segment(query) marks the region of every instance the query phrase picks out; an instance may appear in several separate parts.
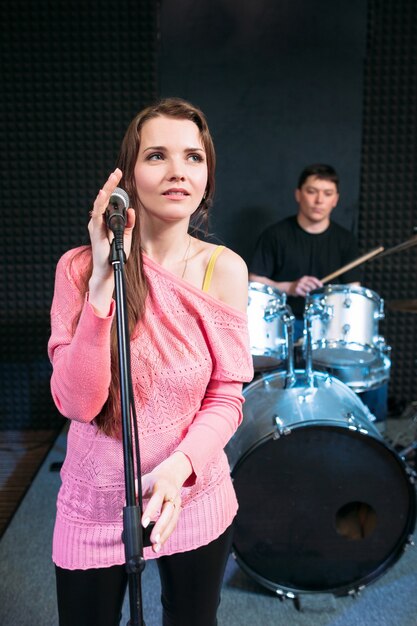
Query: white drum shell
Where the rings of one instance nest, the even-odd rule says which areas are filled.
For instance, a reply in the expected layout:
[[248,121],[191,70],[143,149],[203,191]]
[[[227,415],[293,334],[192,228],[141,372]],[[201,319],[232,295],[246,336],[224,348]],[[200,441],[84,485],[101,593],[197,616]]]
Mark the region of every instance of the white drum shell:
[[379,335],[379,320],[383,318],[383,300],[373,291],[367,288],[344,285],[328,285],[322,288],[312,291],[306,298],[306,308],[310,305],[317,305],[323,308],[323,315],[313,316],[311,330],[313,361],[326,364],[346,366],[356,363],[370,363],[375,359],[381,348],[383,341]]
[[284,316],[286,312],[286,295],[278,290],[264,284],[250,281],[248,289],[248,307],[247,311],[251,351],[253,358],[255,370],[261,370],[265,368],[274,368],[281,364],[283,360],[287,358],[287,337]]

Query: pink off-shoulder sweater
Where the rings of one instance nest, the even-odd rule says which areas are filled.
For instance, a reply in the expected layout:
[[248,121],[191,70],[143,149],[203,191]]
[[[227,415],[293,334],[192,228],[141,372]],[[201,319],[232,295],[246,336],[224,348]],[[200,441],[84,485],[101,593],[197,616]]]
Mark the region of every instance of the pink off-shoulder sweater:
[[[182,490],[182,508],[177,527],[157,556],[193,549],[214,540],[230,525],[237,511],[237,502],[230,476],[228,463],[223,449],[242,419],[242,382],[251,380],[253,375],[246,315],[214,298],[170,273],[144,255],[144,266],[149,286],[145,312],[131,339],[131,358],[134,398],[138,421],[142,475],[178,449],[190,459],[194,473]],[[83,569],[110,566],[125,563],[121,514],[125,499],[122,441],[105,435],[95,426],[94,420],[107,398],[110,379],[110,331],[115,309],[114,302],[107,318],[98,317],[77,286],[88,259],[88,252],[73,259],[78,249],[67,252],[58,262],[51,316],[52,331],[47,350],[54,368],[51,380],[52,395],[60,412],[71,420],[66,456],[61,473],[62,484],[58,495],[56,520],[53,541],[53,561],[65,569]],[[81,310],[81,315],[74,334],[72,317]],[[145,559],[156,556],[150,548],[144,548]]]

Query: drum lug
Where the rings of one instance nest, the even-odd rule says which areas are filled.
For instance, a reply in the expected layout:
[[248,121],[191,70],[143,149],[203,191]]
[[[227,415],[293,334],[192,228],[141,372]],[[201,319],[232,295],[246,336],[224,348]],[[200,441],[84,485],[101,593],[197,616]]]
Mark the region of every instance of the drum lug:
[[352,300],[350,296],[346,297],[343,303],[343,305],[344,307],[349,309],[350,308],[352,304]]
[[292,429],[287,426],[285,426],[283,421],[282,420],[279,416],[280,415],[274,415],[273,418],[273,424],[274,424],[276,428],[272,435],[273,439],[278,439],[282,436],[288,435],[291,434],[291,430]]
[[278,309],[274,306],[270,306],[269,308],[265,309],[263,319],[267,322],[274,320],[278,313]]
[[328,306],[324,307],[322,314],[323,314],[323,319],[326,321],[334,317],[334,306],[332,305],[326,305]]
[[333,380],[330,374],[328,372],[324,379],[323,386],[326,388],[330,388],[333,384]]
[[305,311],[305,317],[312,319],[316,317],[320,318],[324,321],[328,321],[330,319],[334,316],[334,305],[330,304],[329,306],[327,303],[327,298],[325,297],[320,299],[318,303],[311,302],[308,304],[306,304]]
[[356,419],[353,413],[349,412],[347,412],[346,417],[349,424],[353,424],[356,425]]
[[348,594],[346,594],[354,599],[358,598],[361,594],[361,592],[365,589],[365,585],[362,585],[354,589],[349,590]]
[[350,324],[344,324],[342,330],[343,333],[345,338],[346,338],[346,336],[350,331],[351,327]]
[[297,597],[295,593],[288,591],[284,591],[283,589],[279,588],[278,587],[275,591],[276,594],[281,600],[286,599],[290,599],[295,600]]
[[416,471],[413,469],[407,464],[405,456],[403,456],[403,452],[400,458],[404,461],[405,465],[405,470],[408,476],[410,482],[413,486],[416,482],[416,479],[417,475]]
[[359,432],[366,435],[368,434],[368,430],[364,429],[353,413],[347,411],[346,416],[348,424],[348,428],[351,430]]
[[389,357],[390,354],[392,349],[391,346],[387,345],[383,336],[376,336],[374,339],[374,344],[377,350],[381,353]]
[[374,314],[374,319],[381,320],[382,320],[385,318],[384,307],[384,300],[381,298],[379,305],[379,311],[375,311]]

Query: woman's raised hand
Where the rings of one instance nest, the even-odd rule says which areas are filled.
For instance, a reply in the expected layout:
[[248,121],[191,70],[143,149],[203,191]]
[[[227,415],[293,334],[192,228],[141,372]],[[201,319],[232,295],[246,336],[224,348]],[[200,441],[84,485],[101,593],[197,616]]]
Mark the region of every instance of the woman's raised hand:
[[[121,170],[117,168],[110,175],[103,187],[99,192],[94,202],[88,227],[93,253],[93,273],[104,278],[108,278],[112,273],[112,269],[109,263],[110,245],[114,235],[107,228],[105,220],[105,212],[109,204],[111,196],[123,176]],[[127,258],[129,256],[131,244],[131,236],[135,221],[135,212],[130,207],[127,211],[127,221],[124,236],[124,250]]]
[[[92,249],[93,269],[89,284],[89,300],[100,315],[107,315],[110,304],[114,286],[114,272],[109,260],[110,250],[113,234],[107,227],[105,219],[105,213],[110,201],[111,196],[122,178],[122,171],[117,168],[110,175],[103,187],[99,192],[94,202],[88,227]],[[124,233],[124,251],[128,259],[131,247],[132,232],[135,222],[135,211],[128,207],[126,227]]]

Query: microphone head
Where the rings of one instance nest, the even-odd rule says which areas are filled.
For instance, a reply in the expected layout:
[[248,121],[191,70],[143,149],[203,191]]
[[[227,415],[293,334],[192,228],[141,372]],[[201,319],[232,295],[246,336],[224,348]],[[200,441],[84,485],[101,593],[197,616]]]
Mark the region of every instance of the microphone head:
[[110,203],[112,204],[116,204],[120,207],[127,209],[130,205],[130,201],[127,192],[121,188],[117,187],[116,187],[112,194],[110,198]]

